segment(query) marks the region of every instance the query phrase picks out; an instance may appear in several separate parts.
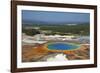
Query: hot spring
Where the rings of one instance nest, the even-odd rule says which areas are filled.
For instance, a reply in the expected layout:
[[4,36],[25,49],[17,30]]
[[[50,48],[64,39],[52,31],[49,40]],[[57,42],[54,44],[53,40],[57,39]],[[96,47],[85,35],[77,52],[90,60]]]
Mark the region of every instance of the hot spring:
[[47,48],[50,50],[74,50],[80,47],[79,46],[79,45],[67,43],[59,42],[60,43],[54,42],[52,43],[48,43]]

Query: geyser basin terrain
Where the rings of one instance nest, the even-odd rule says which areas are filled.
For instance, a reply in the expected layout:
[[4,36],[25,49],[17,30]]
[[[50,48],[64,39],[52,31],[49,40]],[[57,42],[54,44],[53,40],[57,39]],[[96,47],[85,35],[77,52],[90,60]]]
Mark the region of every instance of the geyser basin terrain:
[[59,42],[54,42],[52,43],[48,43],[47,47],[48,47],[49,50],[73,50],[79,48],[79,46],[74,44],[67,43],[61,42],[57,43]]

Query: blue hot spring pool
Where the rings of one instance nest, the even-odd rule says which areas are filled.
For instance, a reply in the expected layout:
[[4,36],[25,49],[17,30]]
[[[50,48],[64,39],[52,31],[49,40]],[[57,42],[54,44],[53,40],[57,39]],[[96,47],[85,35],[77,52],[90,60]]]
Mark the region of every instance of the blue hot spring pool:
[[48,43],[48,47],[47,45],[48,49],[53,50],[73,50],[78,48],[79,46],[74,44],[64,43]]

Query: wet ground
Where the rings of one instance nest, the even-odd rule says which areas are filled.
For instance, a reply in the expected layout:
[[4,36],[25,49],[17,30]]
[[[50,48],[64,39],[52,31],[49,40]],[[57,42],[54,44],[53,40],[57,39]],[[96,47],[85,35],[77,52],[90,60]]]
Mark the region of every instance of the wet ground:
[[53,57],[57,55],[62,53],[63,54],[67,56],[65,57],[69,60],[85,60],[90,58],[90,49],[89,45],[81,44],[81,46],[76,50],[68,50],[70,51],[66,50],[61,50],[63,51],[59,50],[61,51],[57,50],[48,50],[48,47],[47,49],[46,44],[40,44],[42,45],[37,44],[33,46],[31,45],[23,45],[22,48],[22,62],[34,62],[43,61],[47,61],[48,58]]

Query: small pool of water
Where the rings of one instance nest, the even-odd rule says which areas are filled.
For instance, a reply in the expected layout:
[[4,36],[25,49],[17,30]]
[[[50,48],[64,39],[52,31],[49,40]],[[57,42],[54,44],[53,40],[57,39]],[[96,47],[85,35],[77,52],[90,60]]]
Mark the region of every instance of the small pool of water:
[[78,48],[80,46],[74,45],[76,44],[63,43],[48,43],[48,47],[47,45],[48,49],[53,50],[73,50]]

